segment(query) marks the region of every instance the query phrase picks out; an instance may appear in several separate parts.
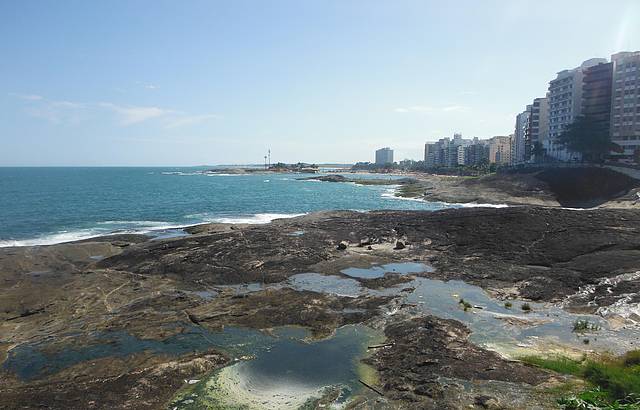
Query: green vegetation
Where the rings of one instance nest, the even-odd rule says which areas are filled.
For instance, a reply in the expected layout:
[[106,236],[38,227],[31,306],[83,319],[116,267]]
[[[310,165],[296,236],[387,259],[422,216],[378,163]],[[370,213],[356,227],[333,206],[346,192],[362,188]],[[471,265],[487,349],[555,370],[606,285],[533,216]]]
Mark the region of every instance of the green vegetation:
[[521,358],[523,362],[564,374],[575,376],[584,379],[594,387],[577,395],[565,397],[559,400],[559,404],[565,409],[635,409],[640,410],[640,349],[630,352],[619,358],[604,356],[596,358],[583,357],[580,361],[561,356],[548,357],[528,356]]
[[508,301],[507,300],[504,304],[504,307],[508,309],[510,309],[512,307],[512,303]]
[[595,409],[618,410],[636,410],[640,408],[640,401],[634,401],[627,403],[623,403],[619,400],[611,401],[608,398],[608,394],[597,387],[596,388],[582,392],[576,395],[573,395],[559,399],[558,403],[564,410]]
[[593,323],[588,320],[576,320],[573,325],[573,329],[572,331],[576,333],[583,333],[593,331],[599,331],[601,327],[596,323]]
[[425,192],[425,185],[419,182],[414,182],[406,184],[400,186],[397,196],[404,197],[414,198],[423,196]]
[[568,149],[569,151],[581,153],[585,160],[593,162],[603,162],[605,157],[613,150],[619,150],[620,147],[612,143],[610,137],[608,130],[604,124],[588,116],[580,116],[572,124],[568,125],[564,131],[558,136],[558,142]]
[[622,360],[625,366],[629,367],[633,366],[637,366],[640,365],[640,350],[635,350],[627,352],[625,355],[622,356]]
[[582,369],[582,361],[576,360],[562,356],[557,356],[548,358],[537,356],[526,356],[519,359],[523,361],[523,362],[547,369],[563,374],[567,374],[575,376],[579,376]]
[[468,311],[468,310],[473,308],[473,307],[470,303],[466,302],[462,297],[459,301],[459,304],[463,307],[464,311]]
[[521,309],[526,312],[530,312],[532,309],[529,303],[525,303],[521,305]]
[[532,148],[532,152],[531,153],[534,159],[535,164],[536,163],[542,163],[546,154],[546,150],[545,150],[540,142],[535,142]]

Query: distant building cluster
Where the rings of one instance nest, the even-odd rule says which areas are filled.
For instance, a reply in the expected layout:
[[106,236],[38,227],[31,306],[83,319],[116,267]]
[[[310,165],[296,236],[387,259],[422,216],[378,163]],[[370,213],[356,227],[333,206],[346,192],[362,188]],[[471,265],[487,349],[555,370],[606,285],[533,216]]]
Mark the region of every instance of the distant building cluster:
[[534,99],[523,112],[517,115],[515,131],[513,135],[514,155],[513,164],[539,161],[543,157],[561,161],[580,160],[580,154],[568,151],[558,140],[563,131],[580,116],[588,116],[609,132],[612,142],[622,148],[617,152],[611,152],[610,157],[616,160],[633,161],[636,156],[640,155],[640,51],[614,53],[609,61],[603,58],[593,58],[585,61],[578,67],[558,72],[556,78],[550,81],[546,96]]
[[[640,157],[640,51],[614,53],[609,61],[603,58],[593,58],[585,61],[577,67],[560,71],[549,83],[548,89],[544,97],[535,98],[515,119],[515,128],[513,134],[482,139],[477,138],[465,139],[460,133],[425,144],[423,166],[427,168],[454,168],[459,166],[514,165],[545,161],[576,161],[581,159],[580,153],[570,151],[560,141],[560,136],[578,117],[585,116],[608,132],[612,142],[620,148],[610,152],[609,159],[636,163]],[[393,164],[393,150],[387,147],[375,151],[375,166]]]
[[425,143],[424,160],[425,166],[429,168],[452,168],[458,166],[479,166],[485,164],[494,163],[502,165],[507,165],[511,163],[512,151],[512,136],[497,136],[484,141],[476,137],[472,139],[464,139],[461,134],[454,134],[453,138],[443,138],[434,143]]

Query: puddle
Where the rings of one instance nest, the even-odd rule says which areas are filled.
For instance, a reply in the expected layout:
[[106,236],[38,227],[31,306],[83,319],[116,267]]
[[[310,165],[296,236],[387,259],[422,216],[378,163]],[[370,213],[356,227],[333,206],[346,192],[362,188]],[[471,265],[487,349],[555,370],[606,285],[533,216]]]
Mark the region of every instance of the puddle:
[[297,230],[299,231],[294,231],[287,234],[288,236],[299,237],[304,235],[305,233],[305,231],[303,230]]
[[197,296],[206,301],[208,301],[212,300],[218,296],[219,292],[215,290],[208,290],[190,291],[186,291],[186,290],[182,292],[189,294]]
[[366,354],[367,345],[380,340],[380,336],[370,329],[360,325],[350,325],[338,329],[332,337],[320,341],[308,342],[309,332],[299,328],[281,328],[277,330],[270,349],[259,353],[253,360],[242,361],[217,371],[207,380],[203,380],[171,404],[171,408],[186,409],[219,408],[267,409],[296,409],[305,405],[309,405],[322,398],[332,403],[332,407],[346,403],[352,395],[361,390],[359,379],[371,380],[371,370],[360,363],[359,359]]
[[151,241],[159,240],[189,236],[190,234],[182,229],[175,228],[177,229],[170,229],[158,230],[147,233],[146,235],[151,237]]
[[[614,328],[600,315],[576,314],[568,312],[558,305],[511,300],[511,308],[505,307],[505,301],[493,299],[481,288],[461,281],[443,281],[419,277],[395,287],[380,289],[369,289],[364,287],[355,279],[315,273],[306,273],[290,276],[288,284],[295,289],[312,291],[350,297],[402,295],[403,301],[421,313],[462,322],[471,330],[470,340],[476,344],[512,357],[550,348],[564,350],[568,348],[581,351],[596,350],[619,354],[638,347],[640,332],[639,327]],[[598,326],[600,330],[581,333],[573,331],[574,323],[579,320],[585,320]],[[343,273],[371,275],[385,270],[389,265],[368,269],[346,269]],[[528,313],[521,309],[526,302],[532,308]],[[465,311],[461,299],[473,306]],[[421,268],[417,266],[404,265],[405,270]],[[396,271],[401,272],[396,266]]]
[[[508,354],[531,348],[537,345],[541,347],[546,344],[557,344],[572,347],[581,350],[591,349],[621,353],[634,347],[633,343],[640,338],[640,330],[626,329],[613,332],[610,328],[608,322],[600,316],[568,313],[560,307],[549,304],[527,302],[531,308],[529,314],[522,310],[523,301],[512,300],[512,308],[505,307],[504,302],[493,299],[481,288],[458,281],[445,282],[423,278],[418,278],[409,284],[416,289],[406,295],[406,302],[414,304],[422,312],[444,318],[457,320],[468,326],[472,332],[470,340],[475,343]],[[601,330],[585,333],[573,333],[573,325],[578,320],[586,320],[599,326]],[[459,299],[479,308],[471,308],[465,311]],[[590,340],[585,346],[585,339]]]
[[93,255],[89,257],[91,259],[95,261],[99,261],[105,258],[105,256],[103,255]]
[[303,273],[290,276],[288,282],[293,289],[300,291],[312,291],[322,293],[326,293],[340,296],[357,297],[363,294],[364,290],[360,283],[357,280],[333,275],[324,275],[317,273]]
[[433,272],[434,268],[426,264],[413,262],[408,262],[406,263],[394,263],[378,266],[373,266],[370,268],[349,268],[341,271],[341,273],[351,277],[370,279],[381,278],[387,273],[395,273],[403,275],[412,273]]
[[71,339],[61,348],[46,342],[34,344],[22,344],[10,350],[2,368],[15,374],[23,380],[33,380],[51,375],[82,362],[109,357],[126,357],[137,353],[148,352],[175,356],[197,351],[205,351],[217,346],[233,354],[255,354],[261,350],[268,349],[270,337],[255,330],[227,326],[224,331],[219,332],[207,331],[199,327],[191,326],[184,332],[163,340],[141,339],[123,331],[91,333],[89,341],[84,338]]

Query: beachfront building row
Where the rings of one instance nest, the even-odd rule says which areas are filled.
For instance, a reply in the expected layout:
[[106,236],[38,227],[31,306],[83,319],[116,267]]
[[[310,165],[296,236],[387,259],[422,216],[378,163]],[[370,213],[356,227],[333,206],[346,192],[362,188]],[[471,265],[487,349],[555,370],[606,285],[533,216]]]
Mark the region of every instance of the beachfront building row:
[[487,140],[481,140],[475,136],[473,139],[464,139],[461,134],[454,134],[453,138],[446,137],[434,142],[425,144],[424,157],[425,166],[428,168],[453,168],[459,166],[476,166],[491,163],[506,165],[510,164],[513,153],[513,144],[514,136],[497,136]]
[[558,72],[556,78],[550,81],[546,95],[537,99],[522,112],[517,115],[514,137],[513,164],[528,162],[540,162],[544,157],[560,161],[573,161],[581,159],[578,153],[568,151],[558,140],[563,131],[580,116],[588,116],[594,121],[601,124],[610,134],[612,141],[623,149],[618,152],[612,152],[610,157],[628,160],[640,155],[640,52],[623,52],[612,55],[610,63],[604,58],[595,58],[584,61],[579,67]]

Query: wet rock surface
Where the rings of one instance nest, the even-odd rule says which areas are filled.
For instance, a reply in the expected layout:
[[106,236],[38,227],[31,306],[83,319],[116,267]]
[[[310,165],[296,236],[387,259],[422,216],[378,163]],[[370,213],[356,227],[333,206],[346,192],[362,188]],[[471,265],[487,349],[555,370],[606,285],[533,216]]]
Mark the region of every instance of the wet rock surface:
[[[380,211],[367,213],[349,212],[334,212],[320,213],[265,225],[130,247],[117,255],[98,262],[96,266],[146,275],[165,275],[193,283],[226,284],[263,281],[267,283],[277,283],[296,273],[316,271],[319,267],[325,273],[336,273],[336,266],[346,261],[348,267],[388,260],[432,260],[438,271],[429,276],[445,279],[462,279],[488,289],[515,286],[522,296],[535,300],[554,300],[577,291],[582,284],[593,283],[600,278],[630,271],[637,267],[640,254],[639,213],[625,210],[590,210],[576,211],[556,209],[523,207],[499,209],[455,209],[433,212]],[[305,230],[305,235],[296,238],[285,234],[290,230]],[[372,250],[358,246],[364,236],[372,243]]]
[[[401,286],[416,276],[447,280],[456,279],[477,285],[499,297],[517,297],[539,301],[569,301],[570,308],[590,310],[638,302],[637,280],[630,276],[640,269],[640,214],[629,210],[571,210],[523,207],[499,209],[456,209],[434,212],[323,212],[258,226],[204,225],[187,229],[192,236],[153,241],[136,236],[39,247],[0,248],[0,408],[70,407],[87,408],[163,408],[187,378],[197,377],[227,363],[227,353],[207,341],[208,333],[231,326],[265,330],[290,325],[307,327],[315,337],[325,337],[344,324],[364,323],[383,330],[393,346],[379,350],[369,359],[379,371],[388,406],[422,408],[455,408],[459,404],[485,406],[508,402],[519,394],[541,400],[538,389],[550,380],[548,374],[508,361],[467,341],[469,331],[459,322],[431,317],[386,316],[401,292],[383,294],[391,286]],[[328,275],[371,290],[353,295],[294,288],[290,278],[314,272],[321,277]],[[343,270],[410,261],[432,265],[437,269],[405,275],[388,272],[376,278],[350,277]],[[22,378],[15,370],[22,359],[41,367],[48,357],[59,361],[58,367]],[[474,380],[484,387],[467,387]]]
[[493,395],[487,395],[487,391],[479,385],[466,391],[458,387],[457,400],[447,399],[447,388],[456,389],[457,385],[445,387],[442,379],[484,381],[500,381],[510,383],[513,390],[518,390],[522,385],[535,386],[549,381],[551,377],[549,373],[516,362],[504,360],[495,353],[480,348],[467,341],[470,331],[457,321],[441,319],[431,316],[395,321],[385,328],[386,344],[382,347],[375,349],[375,353],[365,361],[375,367],[380,372],[380,382],[390,400],[411,403],[412,408],[438,408],[443,405],[447,408],[459,408],[477,405],[486,407],[488,403],[500,403],[500,399]]

